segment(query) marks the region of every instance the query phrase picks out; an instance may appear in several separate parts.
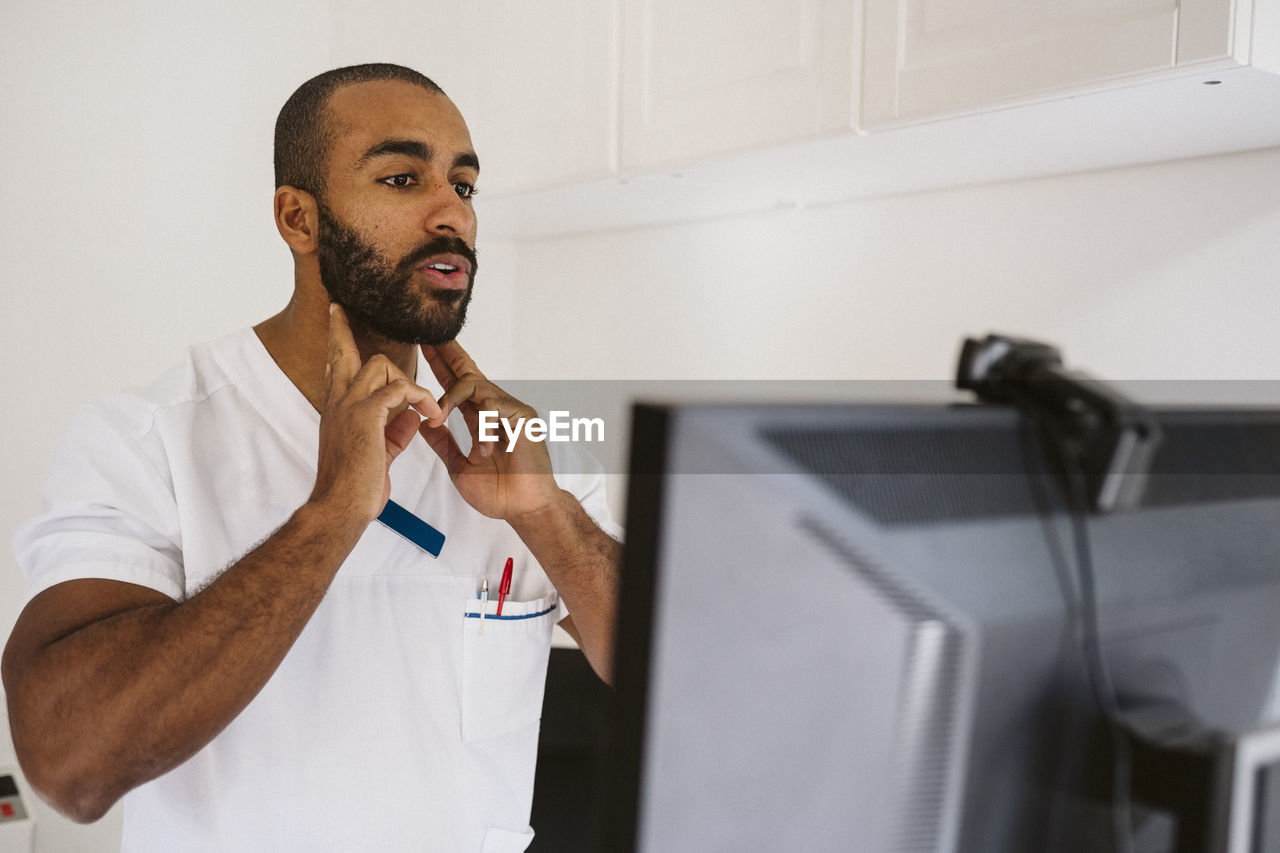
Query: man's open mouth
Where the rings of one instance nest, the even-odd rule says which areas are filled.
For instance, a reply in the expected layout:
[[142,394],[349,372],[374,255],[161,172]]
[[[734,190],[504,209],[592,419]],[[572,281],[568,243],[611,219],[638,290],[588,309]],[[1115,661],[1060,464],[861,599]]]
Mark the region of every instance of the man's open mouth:
[[471,266],[467,259],[456,255],[440,255],[428,259],[422,264],[418,266],[417,270],[428,278],[435,286],[448,289],[456,289],[465,288],[469,281]]

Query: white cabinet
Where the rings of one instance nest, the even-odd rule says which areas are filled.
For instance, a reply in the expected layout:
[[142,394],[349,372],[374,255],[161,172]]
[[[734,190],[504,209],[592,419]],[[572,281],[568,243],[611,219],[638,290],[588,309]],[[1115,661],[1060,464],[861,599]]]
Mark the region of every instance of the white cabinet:
[[623,0],[622,43],[622,133],[621,160],[623,169],[643,169],[684,162],[719,153],[810,138],[821,132],[850,127],[853,48],[853,0],[636,0]]
[[474,44],[485,45],[468,114],[485,168],[481,201],[486,232],[527,237],[656,224],[972,184],[1210,155],[1280,144],[1280,0],[755,0],[550,0],[530,5],[511,0],[460,0],[475,12]]
[[1000,105],[1046,99],[1198,67],[1228,67],[1248,63],[1248,32],[1238,39],[1237,23],[1247,29],[1251,4],[1245,0],[997,0],[866,0],[863,36],[860,128],[869,130]]
[[642,171],[682,166],[718,155],[807,140],[850,130],[871,132],[912,123],[1164,79],[1201,70],[1249,65],[1277,4],[1276,0],[760,0],[747,6],[739,0],[622,0],[621,38],[621,170]]
[[594,0],[472,0],[463,11],[471,16],[469,36],[472,42],[469,89],[463,99],[472,136],[482,163],[481,196],[510,193],[584,181],[610,174],[616,170],[618,113],[617,3]]

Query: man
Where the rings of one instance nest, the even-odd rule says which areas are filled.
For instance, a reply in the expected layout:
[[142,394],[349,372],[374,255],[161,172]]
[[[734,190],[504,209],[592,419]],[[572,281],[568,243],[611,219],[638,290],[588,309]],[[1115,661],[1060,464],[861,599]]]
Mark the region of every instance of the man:
[[[78,414],[52,468],[44,515],[21,530],[14,542],[32,594],[5,649],[3,667],[15,747],[34,789],[75,820],[92,821],[125,796],[125,851],[524,850],[532,836],[528,823],[542,686],[553,620],[559,619],[604,678],[610,665],[618,546],[591,517],[609,525],[598,478],[573,470],[554,474],[544,443],[518,441],[511,450],[474,440],[479,410],[514,419],[534,413],[488,381],[456,341],[476,273],[473,195],[479,167],[465,123],[451,101],[427,78],[398,66],[368,65],[330,71],[303,85],[286,104],[277,123],[275,221],[295,260],[294,292],[286,309],[253,329],[192,349],[188,359],[146,390],[110,398]],[[474,441],[464,455],[444,421],[460,410]],[[437,557],[413,544],[414,527],[445,535]],[[390,500],[408,510],[410,526],[374,524]],[[419,384],[419,354],[445,391],[438,401]],[[514,557],[510,592],[500,593],[504,561]]]

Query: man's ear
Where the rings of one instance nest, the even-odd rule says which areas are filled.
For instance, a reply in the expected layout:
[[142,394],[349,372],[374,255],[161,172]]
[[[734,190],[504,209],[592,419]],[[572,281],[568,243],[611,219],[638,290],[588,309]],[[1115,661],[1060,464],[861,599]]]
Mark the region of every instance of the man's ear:
[[274,217],[279,233],[296,255],[308,255],[316,252],[318,223],[317,203],[315,197],[308,191],[287,185],[277,188],[274,197]]

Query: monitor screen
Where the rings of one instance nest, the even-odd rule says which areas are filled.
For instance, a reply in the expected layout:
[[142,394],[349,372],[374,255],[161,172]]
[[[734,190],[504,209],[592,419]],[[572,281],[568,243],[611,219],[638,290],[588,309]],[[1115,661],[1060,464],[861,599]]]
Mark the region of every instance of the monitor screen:
[[1251,732],[1272,719],[1280,626],[1280,411],[1158,410],[1163,435],[1141,506],[1128,512],[1083,518],[1070,511],[1060,477],[1034,425],[1013,410],[994,406],[648,406],[636,407],[615,679],[617,712],[603,787],[601,851],[916,851],[974,853],[1173,851],[1193,835],[1183,817],[1143,798],[1132,761],[1105,711],[1109,703],[1152,739]]

